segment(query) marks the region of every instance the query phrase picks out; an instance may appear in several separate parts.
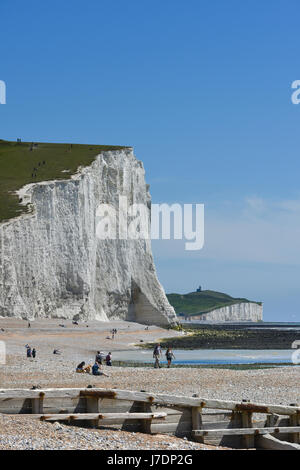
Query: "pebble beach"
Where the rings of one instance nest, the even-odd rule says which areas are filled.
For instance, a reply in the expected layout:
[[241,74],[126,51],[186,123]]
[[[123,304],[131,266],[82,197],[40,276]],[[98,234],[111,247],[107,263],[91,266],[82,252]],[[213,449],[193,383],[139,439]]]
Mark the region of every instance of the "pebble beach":
[[[126,361],[126,350],[138,349],[138,342],[157,341],[161,338],[172,337],[182,334],[152,326],[147,331],[143,325],[125,322],[116,322],[112,324],[93,322],[76,326],[69,321],[53,320],[40,320],[31,324],[31,328],[27,328],[27,322],[14,319],[0,319],[0,340],[5,341],[7,354],[6,364],[0,365],[0,388],[24,388],[85,387],[89,386],[155,392],[163,392],[176,395],[190,396],[197,394],[203,398],[209,398],[233,400],[249,400],[261,403],[282,404],[300,403],[300,367],[296,366],[265,369],[241,370],[202,368],[165,368],[157,369],[146,367],[103,367],[108,376],[95,377],[89,374],[76,374],[75,369],[77,364],[82,361],[89,363],[93,362],[97,350],[108,352],[123,350]],[[194,443],[173,437],[137,435],[120,431],[94,430],[56,424],[33,422],[29,418],[1,415],[0,420],[0,448],[15,449],[43,448],[122,449],[162,449],[211,448],[202,444]],[[26,343],[37,349],[36,359],[26,357],[25,350]],[[15,433],[16,422],[19,430],[27,429],[27,440],[22,438],[22,432]],[[115,338],[111,339],[110,328],[118,329]],[[54,348],[61,350],[61,355],[53,355]]]

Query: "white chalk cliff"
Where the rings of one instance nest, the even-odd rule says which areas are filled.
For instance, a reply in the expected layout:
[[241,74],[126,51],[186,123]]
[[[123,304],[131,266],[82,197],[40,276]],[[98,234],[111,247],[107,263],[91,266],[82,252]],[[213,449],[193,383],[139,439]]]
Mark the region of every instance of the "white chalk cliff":
[[192,320],[199,320],[215,322],[231,321],[232,322],[244,322],[242,321],[253,322],[262,321],[263,317],[263,306],[254,302],[242,302],[232,305],[226,306],[212,310],[207,313],[199,315],[194,315],[189,318]]
[[100,203],[113,205],[117,210],[119,202],[119,195],[128,197],[128,204],[138,203],[147,205],[149,224],[151,203],[148,187],[145,182],[143,164],[134,157],[132,148],[100,153],[90,166],[81,169],[70,179],[26,185],[20,192],[24,204],[31,204],[32,212],[0,224],[0,316],[12,316],[26,319],[43,318],[95,319],[105,321],[120,319],[149,324],[166,325],[176,323],[176,317],[157,278],[151,250],[151,240],[101,240],[96,235],[96,211]]

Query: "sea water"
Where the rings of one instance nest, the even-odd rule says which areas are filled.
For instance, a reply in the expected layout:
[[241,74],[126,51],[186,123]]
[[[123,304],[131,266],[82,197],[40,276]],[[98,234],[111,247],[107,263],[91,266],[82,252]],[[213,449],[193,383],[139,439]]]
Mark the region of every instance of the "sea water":
[[[295,350],[243,350],[221,349],[200,349],[195,350],[173,350],[176,359],[173,360],[173,364],[199,365],[226,364],[258,364],[267,363],[277,364],[288,363],[292,364],[292,354]],[[126,351],[117,351],[113,352],[113,360],[120,361],[130,361],[146,363],[153,362],[153,352],[146,350],[130,350]],[[163,351],[162,359],[161,362],[166,364],[165,351]]]

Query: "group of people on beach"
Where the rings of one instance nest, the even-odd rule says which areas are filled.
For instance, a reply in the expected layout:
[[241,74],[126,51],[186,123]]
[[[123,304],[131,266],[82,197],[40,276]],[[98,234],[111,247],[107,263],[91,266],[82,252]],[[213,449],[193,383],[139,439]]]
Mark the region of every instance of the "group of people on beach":
[[[76,373],[88,373],[97,376],[103,375],[109,377],[103,370],[103,362],[108,366],[112,366],[112,353],[110,352],[106,354],[100,351],[97,351],[94,363],[93,365],[89,364],[87,365],[83,360],[76,368]],[[153,352],[154,364],[154,368],[162,368],[161,360],[163,353],[160,343],[157,343],[154,348]],[[167,362],[167,368],[170,368],[172,361],[175,357],[171,347],[168,347],[165,353],[165,355]],[[26,346],[26,354],[27,358],[36,358],[37,353],[35,348],[31,348],[27,343]],[[117,329],[111,329],[112,340],[114,337],[117,333]],[[61,351],[57,349],[53,349],[53,354],[61,355]],[[31,327],[30,323],[28,323],[28,327]],[[144,328],[148,329],[149,327]]]
[[[25,345],[26,351],[26,357],[29,358],[36,358],[37,352],[35,348],[31,348],[28,344]],[[61,353],[61,351],[57,349],[54,349],[53,352],[53,354],[60,355]]]
[[111,338],[114,339],[114,338],[117,333],[117,329],[115,328],[114,327],[111,331],[111,336],[112,334]]
[[26,357],[29,358],[36,358],[36,350],[35,348],[31,348],[28,344],[25,345],[26,351]]
[[86,365],[84,361],[79,364],[76,369],[77,374],[78,373],[86,373],[90,374],[90,373],[95,376],[100,376],[102,375],[108,377],[110,376],[104,372],[103,369],[103,362],[105,359],[106,366],[112,366],[112,355],[110,351],[106,356],[102,353],[99,351],[97,351],[94,364],[90,365],[92,364]]
[[106,366],[112,366],[112,354],[110,351],[105,357],[105,354],[103,352],[99,351],[97,351],[96,358],[95,357],[96,362],[97,362],[102,365],[105,360]]
[[[162,349],[160,343],[157,343],[154,348],[153,353],[153,357],[155,360],[154,364],[154,368],[159,368],[163,367],[160,365],[160,360],[162,356]],[[165,354],[167,361],[167,367],[170,368],[171,364],[173,359],[175,359],[175,356],[173,352],[171,347],[168,347]]]

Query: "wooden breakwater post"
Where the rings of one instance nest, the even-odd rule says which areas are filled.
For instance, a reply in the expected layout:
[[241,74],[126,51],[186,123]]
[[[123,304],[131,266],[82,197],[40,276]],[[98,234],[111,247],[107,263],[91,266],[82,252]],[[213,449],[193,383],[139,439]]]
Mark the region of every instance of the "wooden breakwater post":
[[[291,416],[290,417],[290,426],[295,427],[300,426],[300,412],[298,409],[297,413]],[[290,435],[291,442],[296,443],[300,443],[300,433],[298,432],[299,433],[294,433]],[[298,407],[299,409],[299,405],[297,404],[292,404],[291,406]]]
[[[192,409],[192,429],[201,429],[203,421],[202,420],[202,413],[203,407],[202,405],[200,406],[193,406]],[[199,442],[204,442],[204,439],[199,438]]]
[[[96,397],[91,396],[91,397],[87,395],[86,398],[86,412],[92,414],[98,414],[99,412],[99,399],[96,395]],[[99,423],[99,418],[97,418],[91,422],[92,426],[94,427],[98,427]]]
[[43,412],[43,408],[44,396],[45,396],[44,392],[40,392],[38,397],[37,398],[33,398],[31,399],[31,403],[32,413],[35,414],[42,414]]

